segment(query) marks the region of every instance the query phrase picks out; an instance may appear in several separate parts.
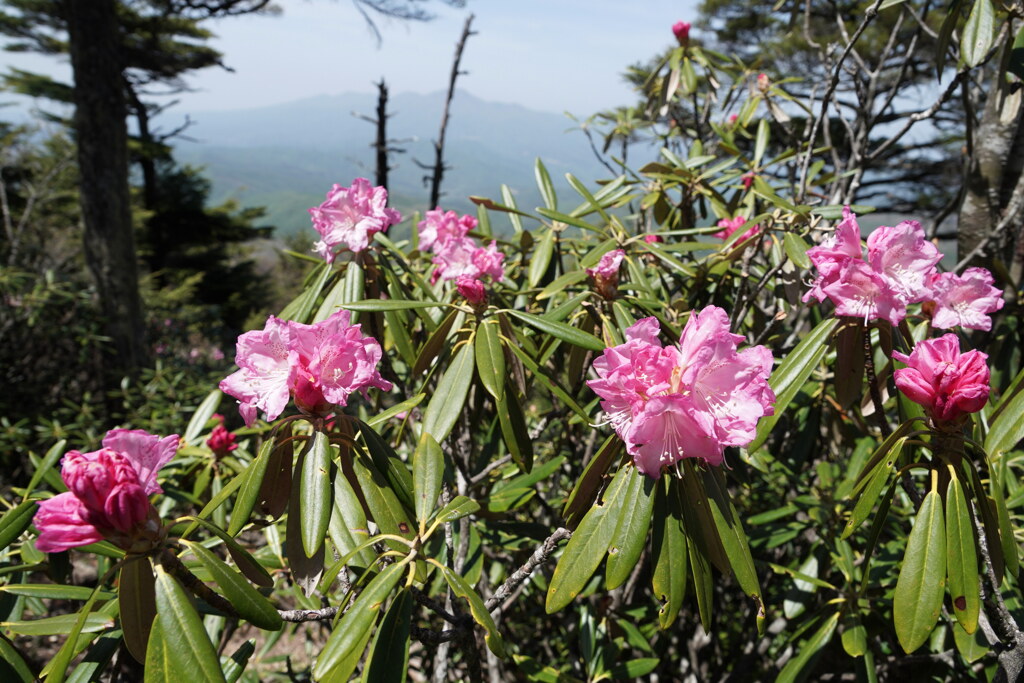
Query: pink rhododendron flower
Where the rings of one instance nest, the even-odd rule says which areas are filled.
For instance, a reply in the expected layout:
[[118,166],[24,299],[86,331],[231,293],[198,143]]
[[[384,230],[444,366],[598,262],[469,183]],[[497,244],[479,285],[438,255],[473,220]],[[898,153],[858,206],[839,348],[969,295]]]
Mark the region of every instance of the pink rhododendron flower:
[[357,391],[365,392],[371,386],[387,391],[393,386],[381,377],[377,368],[383,352],[375,339],[363,336],[360,325],[350,325],[350,312],[341,310],[322,322],[310,325],[281,320],[271,315],[263,330],[247,332],[240,336],[237,343],[236,364],[241,368],[220,383],[220,389],[238,399],[242,416],[249,427],[255,422],[257,410],[263,410],[268,421],[274,420],[283,412],[291,396],[300,410],[308,414],[323,416],[338,406],[345,407],[350,394]]
[[458,292],[462,296],[472,305],[476,306],[486,302],[486,292],[485,287],[482,281],[476,278],[464,275],[459,277],[456,281],[456,287]]
[[465,237],[450,240],[438,250],[432,262],[437,266],[432,279],[455,280],[463,276],[479,279],[488,274],[495,282],[501,280],[504,276],[503,260],[505,255],[498,251],[495,240],[487,247],[478,247],[472,239]]
[[920,224],[915,221],[904,221],[894,227],[880,226],[869,236],[866,261],[860,242],[860,230],[854,214],[845,206],[842,220],[831,235],[820,245],[808,250],[807,254],[817,271],[817,277],[803,299],[831,300],[835,304],[837,314],[870,320],[883,318],[896,325],[905,318],[907,305],[923,301],[931,295],[931,283],[935,274],[935,264],[942,258],[935,246],[926,240]]
[[601,397],[602,408],[642,473],[656,477],[667,467],[686,457],[700,458],[713,465],[722,464],[725,446],[743,446],[752,442],[759,417],[773,414],[774,394],[767,382],[772,366],[772,357],[768,348],[757,346],[738,351],[737,345],[743,337],[731,333],[725,310],[712,306],[691,314],[677,346],[662,347],[658,339],[659,324],[656,318],[645,318],[626,330],[626,343],[608,349],[593,363],[598,379],[588,381],[588,385]]
[[768,76],[764,73],[759,73],[756,80],[757,87],[762,93],[766,93],[770,86],[770,80]]
[[210,436],[206,441],[207,446],[213,451],[216,456],[221,457],[238,448],[235,434],[226,429],[224,425],[225,419],[223,415],[215,414],[212,416],[219,422],[211,432]]
[[616,249],[603,254],[598,264],[593,268],[587,268],[586,272],[593,282],[596,290],[602,297],[609,300],[615,298],[619,276],[618,272],[625,255],[624,250]]
[[947,329],[959,326],[967,329],[990,330],[992,325],[989,315],[1003,307],[1002,291],[992,286],[994,281],[992,275],[986,268],[968,268],[961,277],[953,273],[945,273],[934,276],[931,282],[932,300],[935,305],[932,321],[933,327]]
[[419,250],[424,251],[432,250],[436,252],[444,247],[451,240],[464,238],[470,230],[475,229],[478,223],[477,218],[467,215],[460,216],[454,211],[450,210],[445,212],[439,207],[432,211],[427,211],[424,220],[418,223],[419,239]]
[[88,453],[69,451],[62,460],[62,478],[69,491],[40,502],[33,522],[40,533],[35,545],[42,552],[59,552],[105,539],[110,540],[126,550],[148,549],[160,537],[161,525],[148,496],[162,491],[156,480],[156,472],[176,454],[179,440],[177,435],[161,438],[139,430],[114,429],[106,434],[101,450]]
[[923,406],[936,424],[955,423],[968,414],[979,411],[985,404],[988,398],[990,373],[986,363],[987,355],[975,349],[961,355],[957,335],[949,333],[940,338],[921,341],[917,343],[909,356],[893,351],[893,358],[909,366],[894,372],[895,385],[910,399]]
[[663,242],[662,236],[653,233],[649,233],[644,236],[644,242],[649,244],[652,243],[656,243]]
[[688,44],[689,38],[689,33],[691,28],[691,24],[683,21],[677,21],[672,27],[672,31],[679,44],[684,46]]
[[343,244],[356,253],[366,249],[373,234],[385,230],[402,219],[398,211],[386,207],[387,191],[382,187],[372,187],[366,178],[356,178],[350,188],[335,184],[321,205],[309,209],[314,227],[323,238],[314,245],[314,250],[330,264],[335,258],[334,248]]
[[[723,229],[713,234],[713,236],[718,237],[724,240],[728,238],[745,225],[747,221],[746,216],[738,215],[733,219],[724,218],[719,220],[716,225]],[[754,225],[741,236],[738,241],[744,240],[760,232],[760,225]]]

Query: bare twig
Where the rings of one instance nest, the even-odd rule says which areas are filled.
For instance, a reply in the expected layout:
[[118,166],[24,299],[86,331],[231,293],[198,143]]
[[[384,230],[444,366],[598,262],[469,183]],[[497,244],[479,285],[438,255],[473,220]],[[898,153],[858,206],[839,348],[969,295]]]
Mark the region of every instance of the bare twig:
[[485,604],[488,611],[494,612],[506,597],[521,583],[526,580],[536,567],[546,561],[555,550],[560,540],[572,537],[572,532],[566,528],[559,528],[548,537],[534,552],[528,561],[507,578],[505,582],[499,587]]

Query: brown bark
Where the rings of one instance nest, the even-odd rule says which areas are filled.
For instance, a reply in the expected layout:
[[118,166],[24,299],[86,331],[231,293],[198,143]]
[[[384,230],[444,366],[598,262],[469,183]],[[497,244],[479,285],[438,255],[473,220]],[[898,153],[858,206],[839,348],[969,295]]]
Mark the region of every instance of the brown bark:
[[85,257],[96,284],[107,333],[112,341],[113,353],[108,355],[106,372],[109,382],[125,374],[133,375],[146,359],[143,337],[142,306],[138,286],[136,255],[129,199],[126,111],[116,0],[65,0],[64,9],[69,31],[69,49],[74,75],[75,128],[80,172],[81,204],[84,226]]

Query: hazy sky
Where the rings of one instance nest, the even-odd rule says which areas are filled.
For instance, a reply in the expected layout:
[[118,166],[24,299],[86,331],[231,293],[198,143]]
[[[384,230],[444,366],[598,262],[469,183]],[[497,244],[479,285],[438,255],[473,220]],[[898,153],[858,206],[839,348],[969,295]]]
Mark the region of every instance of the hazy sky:
[[[462,60],[467,73],[457,86],[487,100],[519,103],[532,109],[586,116],[606,107],[633,103],[634,97],[620,75],[630,63],[646,59],[674,42],[670,27],[675,21],[692,19],[696,0],[469,0],[465,9],[457,10],[435,1],[423,4],[438,16],[428,23],[396,21],[382,18],[377,21],[383,39],[380,46],[358,11],[349,0],[279,0],[284,12],[278,16],[236,17],[206,24],[218,37],[210,43],[222,52],[233,73],[211,68],[195,73],[187,80],[196,92],[177,95],[181,103],[172,110],[179,116],[189,112],[257,107],[315,95],[373,91],[373,82],[384,76],[393,92],[431,92],[446,89],[455,45],[467,14],[475,13],[474,28],[479,34],[470,38]],[[52,59],[6,53],[2,57],[9,65],[59,74]]]

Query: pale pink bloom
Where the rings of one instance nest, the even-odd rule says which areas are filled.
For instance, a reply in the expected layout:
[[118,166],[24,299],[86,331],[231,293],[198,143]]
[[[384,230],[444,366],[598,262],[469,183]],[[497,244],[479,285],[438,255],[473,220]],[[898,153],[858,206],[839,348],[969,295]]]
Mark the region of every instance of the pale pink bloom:
[[686,457],[700,458],[713,465],[721,464],[726,446],[744,446],[753,439],[758,418],[771,414],[775,397],[767,381],[773,359],[767,349],[759,346],[737,351],[737,345],[743,337],[730,333],[726,311],[713,306],[691,314],[677,346],[662,347],[658,340],[659,322],[653,317],[641,320],[627,330],[625,343],[608,349],[593,363],[598,379],[588,381],[588,385],[600,396],[602,409],[631,454],[638,469],[649,476],[658,476],[663,469]]
[[418,223],[419,237],[419,249],[423,251],[432,250],[436,251],[444,247],[450,240],[464,238],[470,230],[475,229],[478,223],[477,218],[467,215],[460,216],[454,211],[450,210],[445,212],[439,207],[434,210],[426,212],[424,220]]
[[968,268],[961,277],[953,273],[945,273],[934,276],[931,283],[932,299],[936,306],[932,320],[932,325],[937,328],[949,329],[958,326],[968,329],[990,330],[992,325],[989,315],[1003,307],[1002,291],[992,286],[994,281],[991,274],[986,268]]
[[625,256],[625,252],[620,249],[615,249],[604,254],[597,265],[593,268],[587,268],[586,273],[596,280],[600,278],[604,280],[617,279],[619,268]]
[[131,548],[139,535],[153,537],[160,526],[147,496],[163,491],[156,481],[156,472],[175,455],[179,441],[178,435],[161,438],[139,430],[114,429],[106,434],[101,450],[88,453],[69,451],[62,460],[62,478],[69,491],[40,502],[33,522],[40,533],[35,545],[42,552],[58,552],[109,538],[125,549]]
[[[723,218],[718,221],[717,226],[724,229],[712,234],[713,236],[718,237],[724,240],[727,239],[746,224],[747,220],[744,216],[739,215],[732,219]],[[760,225],[754,225],[741,236],[738,241],[741,241],[753,236],[760,231]]]
[[836,315],[863,319],[865,323],[882,317],[895,326],[906,316],[906,305],[887,279],[861,260],[852,260],[839,269],[834,280],[823,288],[823,292],[832,300],[836,307]]
[[656,243],[663,242],[662,236],[653,233],[649,233],[644,236],[644,242],[649,244],[652,243]]
[[691,24],[683,21],[677,21],[672,27],[672,31],[680,45],[687,46],[689,39],[689,33],[691,28]]
[[824,239],[821,244],[807,250],[807,256],[818,271],[818,275],[810,290],[802,297],[805,303],[811,298],[815,298],[820,302],[827,298],[824,287],[838,280],[840,272],[851,260],[862,260],[863,252],[860,241],[860,229],[855,216],[848,206],[843,208],[843,219],[829,236]]
[[387,391],[393,386],[381,377],[377,369],[382,353],[377,341],[362,334],[360,325],[350,325],[350,312],[341,309],[325,321],[311,325],[281,321],[271,315],[263,331],[248,332],[239,337],[236,362],[241,369],[221,382],[220,389],[239,399],[241,415],[250,427],[255,421],[257,410],[263,410],[268,421],[276,419],[286,407],[290,397],[294,397],[295,405],[305,413],[322,416],[337,406],[346,406],[349,394],[358,391],[365,392],[371,386]]
[[897,386],[908,398],[923,406],[936,424],[955,422],[970,413],[979,411],[986,404],[989,394],[990,373],[986,363],[987,355],[975,349],[961,355],[957,335],[949,333],[937,339],[925,340],[917,343],[909,356],[893,351],[893,358],[909,366],[894,372],[894,379]]
[[757,84],[757,88],[763,93],[767,92],[770,86],[770,80],[768,76],[764,73],[759,73],[756,80]]
[[935,266],[942,257],[935,245],[928,241],[919,223],[915,221],[903,221],[894,227],[882,226],[873,231],[867,240],[868,262],[875,271],[883,275],[905,304],[916,303],[924,300],[930,296],[929,284],[935,272]]
[[329,263],[333,262],[335,255],[334,249],[341,244],[356,252],[366,249],[373,234],[385,230],[402,219],[398,211],[386,207],[387,191],[382,187],[372,187],[366,178],[356,178],[350,188],[335,184],[321,205],[309,209],[314,228],[320,233],[322,239],[314,245],[314,250]]
[[478,279],[488,274],[495,281],[501,280],[504,276],[503,260],[505,255],[497,250],[496,240],[487,247],[478,247],[472,239],[464,237],[452,239],[438,249],[432,261],[437,267],[431,279],[455,280],[463,276]]
[[479,279],[464,275],[459,277],[456,281],[456,286],[458,293],[466,299],[468,303],[475,306],[486,302],[486,291],[483,282]]
[[496,282],[504,278],[504,271],[503,262],[506,255],[498,251],[496,241],[492,241],[489,246],[476,248],[472,255],[472,262],[474,266],[478,271],[477,278],[487,274]]

